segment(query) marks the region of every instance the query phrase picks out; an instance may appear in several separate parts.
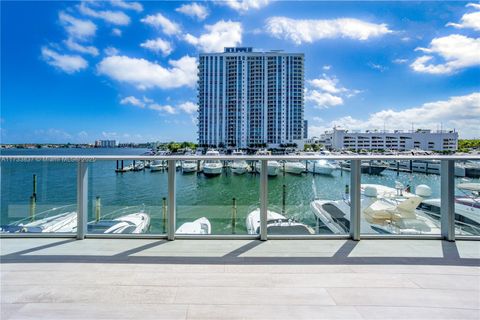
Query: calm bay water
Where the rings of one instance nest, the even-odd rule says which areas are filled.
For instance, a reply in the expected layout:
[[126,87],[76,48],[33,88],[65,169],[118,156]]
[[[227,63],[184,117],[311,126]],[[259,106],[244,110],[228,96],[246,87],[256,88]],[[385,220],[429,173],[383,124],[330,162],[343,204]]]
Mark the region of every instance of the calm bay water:
[[[201,174],[184,174],[177,170],[177,227],[183,223],[207,216],[212,225],[212,234],[232,234],[232,204],[235,197],[237,209],[235,234],[246,234],[245,219],[248,213],[259,206],[259,175],[247,174],[238,176],[225,169],[221,176],[208,178]],[[1,162],[1,209],[0,224],[7,224],[29,216],[29,200],[33,190],[32,175],[37,174],[37,212],[62,205],[76,204],[76,163],[68,162]],[[99,196],[101,203],[101,214],[105,217],[118,215],[118,209],[133,206],[140,206],[152,216],[151,234],[164,232],[163,217],[163,198],[167,198],[167,171],[151,172],[147,169],[140,172],[115,173],[116,161],[96,161],[89,164],[89,220],[94,220],[96,200]],[[316,198],[337,200],[342,198],[350,178],[349,173],[337,171],[331,176],[306,174],[300,175],[280,174],[276,177],[269,177],[269,207],[278,211],[282,206],[283,184],[286,190],[285,201],[286,216],[294,218],[315,227],[315,219],[309,207],[311,201]],[[426,184],[432,188],[432,197],[440,197],[440,176],[436,175],[397,173],[393,171],[385,171],[381,176],[362,175],[362,183],[375,183],[394,187],[396,180],[414,187],[420,184]],[[141,155],[146,149],[122,149],[20,149],[2,150],[1,155]]]

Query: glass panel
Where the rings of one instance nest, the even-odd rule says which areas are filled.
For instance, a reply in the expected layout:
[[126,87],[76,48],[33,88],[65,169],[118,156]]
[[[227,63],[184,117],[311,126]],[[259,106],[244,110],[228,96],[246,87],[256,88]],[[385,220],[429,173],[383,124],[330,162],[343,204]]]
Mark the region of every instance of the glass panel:
[[257,223],[254,216],[259,204],[259,175],[251,171],[252,162],[210,161],[206,162],[193,161],[195,162],[180,162],[176,177],[177,218],[176,222],[177,234],[240,234],[257,233]]
[[455,214],[456,234],[461,235],[471,235],[480,236],[480,161],[475,161],[469,160],[467,161],[459,161],[455,162],[455,173],[456,177],[455,182]]
[[[76,193],[77,162],[44,161],[26,160],[1,161],[1,213],[0,220],[1,232],[15,233],[19,232],[32,233],[71,233],[76,232],[77,222]],[[17,152],[9,150],[8,154],[22,154],[22,149]]]
[[426,203],[431,200],[440,198],[440,161],[413,160],[407,160],[405,161],[363,161],[361,166],[362,200],[361,234],[390,234],[437,235],[441,234],[439,216],[432,211],[427,209]]
[[166,233],[168,186],[168,177],[166,169],[166,162],[158,164],[150,161],[97,161],[89,165],[89,208],[87,233],[113,233],[117,234],[124,233],[136,234],[145,233],[162,234]]
[[[268,208],[269,212],[267,228],[268,235],[292,235],[331,234],[348,234],[350,217],[349,204],[350,177],[349,172],[349,164],[344,162],[341,167],[339,162],[331,160],[318,160],[314,161],[281,161],[279,165],[278,174],[269,176],[268,197]],[[269,163],[269,168],[273,167],[274,163]]]

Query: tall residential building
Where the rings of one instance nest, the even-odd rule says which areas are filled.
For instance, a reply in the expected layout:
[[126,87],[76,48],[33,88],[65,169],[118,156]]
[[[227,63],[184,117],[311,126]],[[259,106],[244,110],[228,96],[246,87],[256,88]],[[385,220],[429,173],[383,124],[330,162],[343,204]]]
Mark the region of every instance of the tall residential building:
[[249,47],[243,48],[225,48],[223,53],[201,54],[199,58],[198,89],[199,109],[198,118],[199,134],[198,141],[201,146],[209,146],[239,148],[267,146],[276,147],[282,144],[303,144],[304,108],[304,55],[300,53],[286,53],[281,51],[255,52]]

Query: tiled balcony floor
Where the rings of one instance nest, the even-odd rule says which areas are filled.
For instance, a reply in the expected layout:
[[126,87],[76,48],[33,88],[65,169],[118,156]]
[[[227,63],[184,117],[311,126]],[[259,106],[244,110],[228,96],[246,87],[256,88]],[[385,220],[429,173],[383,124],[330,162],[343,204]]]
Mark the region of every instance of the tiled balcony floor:
[[177,240],[173,242],[154,240],[89,239],[81,241],[58,239],[0,239],[1,269],[1,319],[292,319],[480,319],[480,241],[459,241],[452,243],[434,240],[364,240],[357,242],[342,240],[270,240],[266,242],[247,240]]

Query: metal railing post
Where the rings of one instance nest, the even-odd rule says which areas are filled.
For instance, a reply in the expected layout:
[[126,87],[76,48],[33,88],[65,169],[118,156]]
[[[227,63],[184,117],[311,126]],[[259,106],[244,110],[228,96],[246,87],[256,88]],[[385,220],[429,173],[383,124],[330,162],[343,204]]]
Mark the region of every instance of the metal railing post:
[[440,209],[441,217],[441,231],[442,237],[446,240],[451,241],[455,241],[455,210],[454,187],[454,160],[442,160],[441,163],[441,211]]
[[350,165],[351,169],[350,190],[350,235],[352,239],[356,241],[360,240],[360,230],[361,198],[361,160],[352,160]]
[[88,163],[81,161],[78,161],[77,174],[77,239],[80,240],[84,239],[87,231],[88,207]]
[[267,221],[268,199],[268,167],[267,160],[261,160],[260,184],[260,239],[264,241],[267,240]]
[[175,239],[176,221],[176,185],[175,181],[176,175],[176,160],[168,160],[168,229],[167,238],[171,241]]

